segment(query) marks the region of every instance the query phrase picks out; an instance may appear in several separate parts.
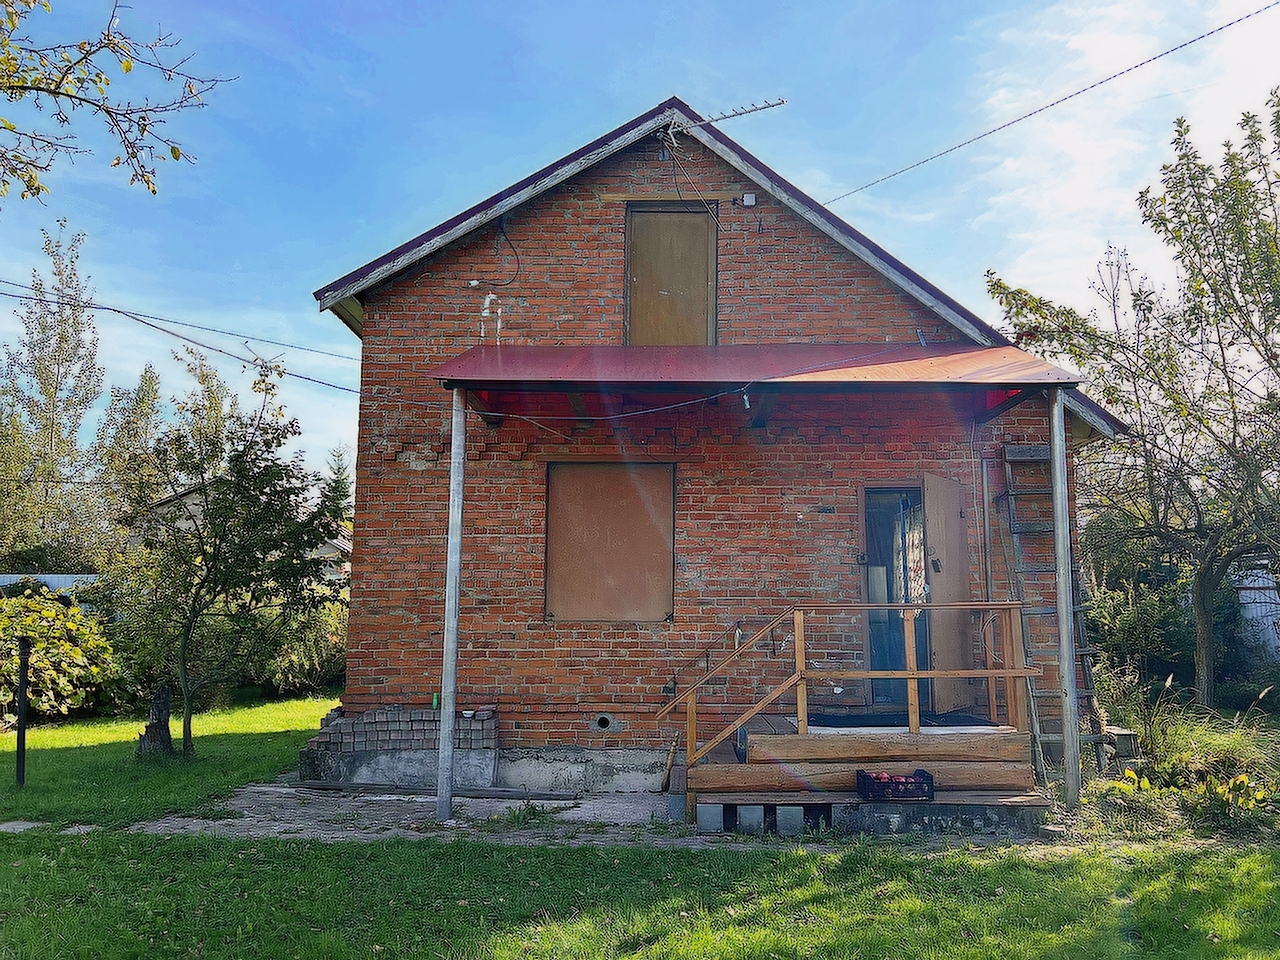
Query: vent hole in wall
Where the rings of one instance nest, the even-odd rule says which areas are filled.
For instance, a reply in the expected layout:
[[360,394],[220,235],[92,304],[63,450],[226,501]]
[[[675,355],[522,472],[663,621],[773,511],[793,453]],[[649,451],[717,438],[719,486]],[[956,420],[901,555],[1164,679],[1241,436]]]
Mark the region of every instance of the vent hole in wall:
[[614,725],[614,720],[609,714],[601,714],[596,716],[592,723],[593,727],[598,731],[609,731]]

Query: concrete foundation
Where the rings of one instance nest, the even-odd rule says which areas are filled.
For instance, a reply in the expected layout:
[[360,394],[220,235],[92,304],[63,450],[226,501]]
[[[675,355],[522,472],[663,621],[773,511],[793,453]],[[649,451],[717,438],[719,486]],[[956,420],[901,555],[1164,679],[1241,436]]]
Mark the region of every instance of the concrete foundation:
[[[592,749],[571,746],[501,749],[497,739],[498,720],[491,708],[457,717],[454,756],[455,785],[462,787],[498,787],[523,791],[582,795],[659,790],[666,770],[667,750],[635,748]],[[438,762],[439,711],[399,708],[380,708],[355,717],[345,717],[339,708],[323,719],[321,730],[300,753],[299,767],[301,780],[377,784],[434,789]]]

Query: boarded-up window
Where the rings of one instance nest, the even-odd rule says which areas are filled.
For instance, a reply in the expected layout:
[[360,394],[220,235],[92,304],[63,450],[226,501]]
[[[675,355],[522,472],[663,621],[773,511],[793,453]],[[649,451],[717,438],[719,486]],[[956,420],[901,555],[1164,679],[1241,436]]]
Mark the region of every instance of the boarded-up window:
[[546,610],[548,619],[594,621],[661,621],[671,617],[673,610],[674,469],[673,465],[621,463],[595,464],[559,463],[548,466],[546,565]]
[[681,204],[631,204],[627,211],[627,274],[628,342],[632,345],[706,345],[715,343],[716,294],[716,225],[707,207]]

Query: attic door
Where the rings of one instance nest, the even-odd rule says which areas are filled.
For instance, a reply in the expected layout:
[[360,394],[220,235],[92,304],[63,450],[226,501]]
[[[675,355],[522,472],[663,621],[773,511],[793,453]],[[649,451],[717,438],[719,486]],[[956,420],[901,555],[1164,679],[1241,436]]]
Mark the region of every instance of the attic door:
[[627,342],[631,345],[706,345],[715,343],[717,238],[715,222],[710,211],[703,204],[632,203],[627,207]]

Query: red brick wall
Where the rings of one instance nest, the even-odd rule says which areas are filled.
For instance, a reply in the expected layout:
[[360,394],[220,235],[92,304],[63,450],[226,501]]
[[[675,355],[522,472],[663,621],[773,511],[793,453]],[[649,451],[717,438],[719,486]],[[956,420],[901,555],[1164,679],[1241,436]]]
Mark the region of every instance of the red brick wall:
[[[977,457],[996,457],[1001,442],[1044,442],[1046,405],[1036,402],[974,431],[972,397],[942,393],[782,399],[764,428],[753,428],[739,397],[587,429],[556,420],[551,431],[511,418],[495,429],[469,416],[461,623],[460,701],[499,705],[503,744],[658,745],[671,737],[650,719],[675,673],[682,687],[701,673],[693,661],[742,617],[757,621],[796,599],[861,600],[862,490],[871,485],[917,484],[926,472],[950,477],[977,491]],[[439,687],[450,398],[429,375],[438,363],[482,342],[559,344],[622,343],[624,322],[625,201],[604,194],[694,193],[681,168],[658,158],[656,140],[627,150],[505,218],[506,239],[493,227],[438,253],[366,299],[346,708],[355,713],[379,704],[427,704]],[[720,343],[917,341],[961,340],[959,333],[689,140],[680,161],[701,192],[756,192],[754,209],[719,201],[718,329]],[[628,458],[676,463],[675,615],[672,624],[548,624],[543,609],[544,506],[547,460]],[[722,700],[749,703],[760,681],[787,675],[786,658],[762,657],[722,688]],[[982,595],[981,513],[973,496],[969,524],[974,597]],[[598,712],[611,712],[616,722],[603,734],[589,725]]]

